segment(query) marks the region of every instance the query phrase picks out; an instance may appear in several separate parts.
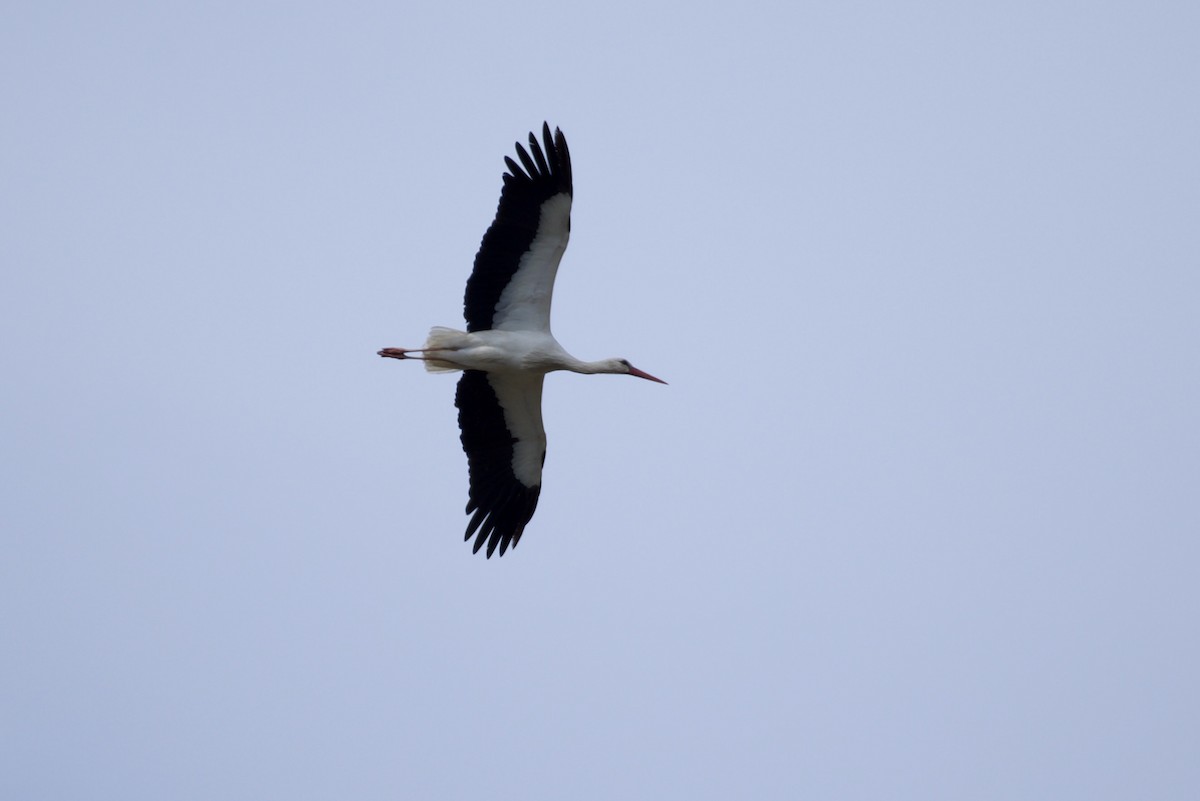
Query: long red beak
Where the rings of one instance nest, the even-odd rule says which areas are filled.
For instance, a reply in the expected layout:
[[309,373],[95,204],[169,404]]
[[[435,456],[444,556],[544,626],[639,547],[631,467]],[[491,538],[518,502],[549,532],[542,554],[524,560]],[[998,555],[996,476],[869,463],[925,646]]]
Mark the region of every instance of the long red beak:
[[629,374],[631,375],[658,383],[666,384],[668,383],[637,368],[630,366],[629,369]]

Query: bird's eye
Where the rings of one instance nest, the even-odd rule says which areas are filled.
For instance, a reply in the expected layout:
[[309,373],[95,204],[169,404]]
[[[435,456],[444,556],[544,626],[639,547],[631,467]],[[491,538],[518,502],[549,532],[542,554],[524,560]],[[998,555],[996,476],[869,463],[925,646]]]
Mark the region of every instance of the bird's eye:
[[626,359],[621,359],[620,362],[623,366],[627,367],[631,366],[629,362],[630,361],[624,360]]

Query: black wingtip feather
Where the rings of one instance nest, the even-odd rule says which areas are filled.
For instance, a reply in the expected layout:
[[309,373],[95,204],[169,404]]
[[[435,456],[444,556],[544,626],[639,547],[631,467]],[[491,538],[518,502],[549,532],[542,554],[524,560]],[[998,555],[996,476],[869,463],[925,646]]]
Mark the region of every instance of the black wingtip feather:
[[[518,142],[516,146],[518,156],[525,168],[525,174],[528,176],[539,176],[548,173],[548,170],[540,168],[539,165]],[[535,155],[539,156],[538,161],[544,164],[544,157],[542,157],[535,141],[531,140]]]
[[[532,132],[529,136],[530,145],[530,149],[536,164],[537,171],[542,174],[548,174],[551,172],[541,148]],[[546,138],[546,147],[548,151],[553,151],[553,143],[550,138]]]

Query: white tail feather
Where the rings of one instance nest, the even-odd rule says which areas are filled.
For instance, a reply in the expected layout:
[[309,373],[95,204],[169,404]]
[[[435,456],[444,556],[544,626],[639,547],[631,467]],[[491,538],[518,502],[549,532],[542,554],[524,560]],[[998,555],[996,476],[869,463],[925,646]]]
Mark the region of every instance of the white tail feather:
[[[455,351],[469,345],[469,333],[435,325],[430,331],[424,346],[425,352],[443,350]],[[424,361],[425,369],[430,372],[453,372],[463,369],[449,362],[431,358],[427,355]]]

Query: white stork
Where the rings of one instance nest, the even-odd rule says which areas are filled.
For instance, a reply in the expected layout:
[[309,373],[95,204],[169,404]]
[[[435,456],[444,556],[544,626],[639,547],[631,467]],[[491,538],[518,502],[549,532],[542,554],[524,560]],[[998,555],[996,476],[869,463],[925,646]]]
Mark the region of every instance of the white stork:
[[462,445],[468,459],[470,487],[466,513],[471,515],[464,540],[475,538],[473,553],[487,543],[487,557],[517,544],[537,505],[546,450],[541,404],[544,375],[561,369],[586,374],[610,373],[631,375],[666,384],[617,357],[588,363],[569,355],[550,333],[551,296],[558,265],[568,244],[573,186],[569,150],[562,132],[543,123],[544,152],[532,132],[529,136],[529,151],[516,143],[520,166],[509,156],[496,217],[484,236],[467,283],[464,304],[467,332],[435,326],[422,349],[384,348],[378,355],[398,359],[422,359],[428,371],[464,371],[455,394]]

